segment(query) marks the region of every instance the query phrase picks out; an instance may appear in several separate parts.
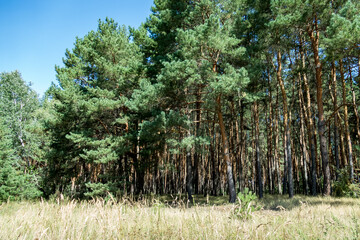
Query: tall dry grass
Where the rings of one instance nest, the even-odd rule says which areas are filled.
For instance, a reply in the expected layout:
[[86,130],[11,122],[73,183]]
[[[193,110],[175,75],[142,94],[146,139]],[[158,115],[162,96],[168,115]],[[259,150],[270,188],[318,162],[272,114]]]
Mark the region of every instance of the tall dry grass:
[[239,218],[233,214],[234,205],[196,205],[189,208],[181,202],[173,202],[173,204],[165,204],[156,200],[135,203],[127,201],[117,203],[100,200],[85,202],[68,201],[63,203],[42,201],[36,202],[5,203],[0,206],[0,239],[360,239],[360,203],[359,199],[310,197],[298,196],[291,200],[281,196],[267,196],[264,200],[258,203],[262,205],[262,210],[252,213],[252,217],[247,219]]

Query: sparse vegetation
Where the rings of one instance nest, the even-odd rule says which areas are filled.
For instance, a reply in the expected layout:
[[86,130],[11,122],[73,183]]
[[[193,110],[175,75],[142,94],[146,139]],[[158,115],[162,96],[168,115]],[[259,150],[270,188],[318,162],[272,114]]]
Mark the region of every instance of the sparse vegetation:
[[360,230],[359,220],[360,214],[360,203],[358,199],[348,198],[332,198],[296,196],[292,199],[281,196],[272,196],[266,195],[263,200],[255,202],[264,206],[261,210],[253,212],[250,219],[242,219],[232,217],[233,204],[220,204],[227,201],[227,198],[210,199],[198,196],[194,197],[195,205],[188,208],[182,198],[173,197],[173,201],[163,198],[152,198],[147,197],[134,202],[129,199],[116,202],[112,200],[105,201],[99,199],[86,202],[68,201],[15,202],[5,203],[0,206],[0,239],[358,239]]

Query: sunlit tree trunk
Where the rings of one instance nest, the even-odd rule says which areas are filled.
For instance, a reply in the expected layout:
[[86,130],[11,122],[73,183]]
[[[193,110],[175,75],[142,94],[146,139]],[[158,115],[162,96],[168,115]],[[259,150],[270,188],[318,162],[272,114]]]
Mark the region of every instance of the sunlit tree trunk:
[[299,73],[299,92],[298,90],[299,96],[299,100],[300,126],[300,140],[302,155],[303,173],[304,191],[305,195],[307,195],[309,191],[308,182],[307,168],[308,156],[308,151],[306,147],[305,133],[304,120],[303,108],[302,93],[301,80],[301,76]]
[[282,71],[281,54],[279,50],[277,53],[277,79],[279,83],[282,95],[283,103],[284,126],[284,139],[285,143],[286,159],[287,170],[288,184],[288,189],[289,197],[292,198],[294,194],[293,181],[292,163],[291,152],[291,146],[290,131],[289,127],[288,110],[287,98],[284,83],[282,77]]
[[348,152],[348,158],[350,175],[350,179],[353,179],[354,170],[353,169],[353,158],[352,153],[353,155],[352,148],[352,144],[350,136],[348,120],[348,112],[346,96],[346,88],[345,81],[343,64],[342,60],[339,61],[340,69],[340,73],[342,84],[342,95],[344,107],[344,115],[345,133],[345,137],[347,142]]
[[318,111],[318,131],[320,142],[320,147],[322,162],[323,173],[324,179],[323,183],[324,189],[324,194],[329,196],[331,192],[330,183],[330,179],[329,156],[328,151],[327,140],[325,136],[325,123],[323,106],[322,81],[322,64],[320,60],[319,51],[319,43],[320,33],[318,27],[318,22],[317,15],[315,15],[314,20],[314,28],[316,29],[309,28],[308,33],[311,40],[312,50],[313,50],[316,76],[317,103]]
[[[304,72],[302,75],[304,83],[306,98],[306,102],[305,107],[306,105],[306,111],[304,112],[304,116],[307,124],[308,142],[309,143],[311,162],[311,193],[313,196],[317,194],[316,188],[317,184],[316,167],[316,162],[317,156],[316,158],[315,137],[315,130],[312,117],[311,106],[311,101],[309,84],[308,82],[306,73]],[[305,53],[304,55],[302,36],[300,36],[300,51],[302,67],[305,71]]]
[[255,101],[253,106],[254,110],[255,131],[255,145],[256,157],[255,155],[256,161],[256,172],[257,180],[258,192],[259,198],[262,198],[263,196],[263,186],[262,177],[261,164],[260,155],[259,136],[259,116],[258,105],[256,101]]
[[282,194],[281,180],[281,176],[280,161],[278,147],[280,146],[279,143],[279,134],[280,136],[279,127],[279,122],[278,118],[279,114],[279,91],[277,86],[276,100],[275,107],[274,123],[275,121],[275,139],[274,148],[275,168],[277,181],[278,193],[281,194]]
[[333,102],[334,108],[333,106],[334,112],[334,141],[333,139],[334,145],[334,156],[336,168],[336,174],[335,172],[336,178],[337,180],[338,178],[338,172],[340,168],[339,153],[338,139],[339,139],[338,127],[339,123],[338,118],[338,113],[336,112],[338,107],[337,104],[337,93],[336,74],[336,69],[335,64],[333,61],[331,64],[331,77],[332,81],[330,85],[331,87],[332,85],[332,96]]

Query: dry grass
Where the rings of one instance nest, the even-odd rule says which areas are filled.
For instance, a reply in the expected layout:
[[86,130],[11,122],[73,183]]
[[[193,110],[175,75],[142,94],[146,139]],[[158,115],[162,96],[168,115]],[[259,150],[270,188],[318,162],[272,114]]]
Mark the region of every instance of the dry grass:
[[263,206],[262,210],[255,212],[251,218],[246,220],[237,218],[232,214],[233,205],[199,205],[187,208],[181,202],[174,205],[153,201],[152,205],[141,203],[132,203],[126,202],[105,204],[104,201],[59,203],[53,202],[31,202],[9,203],[0,205],[0,239],[360,239],[360,203],[359,199],[310,197],[298,196],[291,200],[281,196],[268,196],[259,203]]

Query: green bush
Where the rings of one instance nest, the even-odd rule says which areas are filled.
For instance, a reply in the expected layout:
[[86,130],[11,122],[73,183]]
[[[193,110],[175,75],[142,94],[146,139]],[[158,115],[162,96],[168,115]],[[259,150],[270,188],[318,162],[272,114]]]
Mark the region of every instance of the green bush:
[[250,192],[248,188],[245,188],[243,192],[239,192],[237,196],[238,201],[235,205],[232,214],[234,217],[242,219],[247,219],[251,217],[252,212],[256,211],[260,209],[260,207],[253,203],[257,200],[257,196],[251,191]]
[[36,186],[36,177],[28,174],[25,174],[21,171],[14,169],[16,168],[9,164],[2,164],[0,160],[0,202],[5,201],[9,201],[27,199],[32,199],[40,197],[42,193]]
[[40,197],[42,193],[38,188],[38,178],[35,173],[32,174],[26,173],[25,168],[21,164],[21,159],[16,155],[12,145],[11,140],[9,136],[9,130],[3,123],[2,119],[0,119],[0,203],[4,201],[9,201],[27,199],[31,199],[35,198]]
[[333,183],[333,195],[337,197],[351,197],[358,198],[360,195],[360,186],[358,181],[356,180],[350,181],[349,172],[347,168],[338,171],[338,180]]

